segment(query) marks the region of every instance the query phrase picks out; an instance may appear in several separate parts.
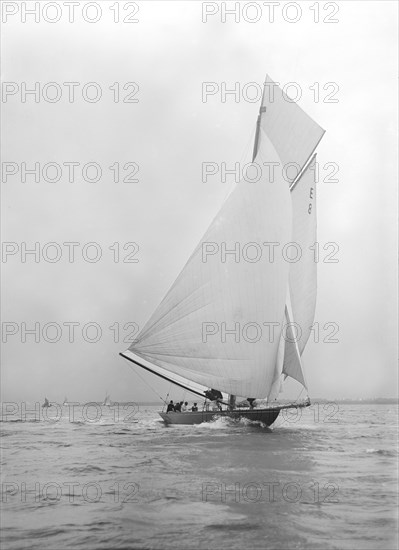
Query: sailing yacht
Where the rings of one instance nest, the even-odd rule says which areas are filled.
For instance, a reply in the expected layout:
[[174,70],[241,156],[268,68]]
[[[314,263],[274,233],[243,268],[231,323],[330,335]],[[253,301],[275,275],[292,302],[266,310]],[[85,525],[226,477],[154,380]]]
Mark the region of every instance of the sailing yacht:
[[109,406],[107,407],[111,406],[111,404],[110,397],[108,393],[106,393],[106,395],[102,404],[104,406]]
[[[316,219],[315,150],[324,133],[323,129],[295,103],[267,76],[257,121],[252,161],[262,172],[257,181],[241,180],[229,195],[174,283],[130,347],[120,355],[136,365],[204,399],[215,392],[222,410],[200,410],[192,412],[158,412],[166,424],[197,424],[221,417],[244,418],[272,425],[282,409],[310,406],[310,398],[282,405],[276,402],[286,377],[294,378],[307,392],[307,386],[301,357],[309,337],[314,318],[316,302],[316,265],[311,247],[316,241]],[[238,398],[254,403],[257,398],[266,405],[246,408],[235,406]],[[291,262],[288,252],[289,246],[300,252],[300,257]]]

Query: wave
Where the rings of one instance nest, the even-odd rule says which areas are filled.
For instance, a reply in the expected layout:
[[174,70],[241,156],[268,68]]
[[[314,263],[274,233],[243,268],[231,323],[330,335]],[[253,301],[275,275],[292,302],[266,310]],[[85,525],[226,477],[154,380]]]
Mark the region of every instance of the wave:
[[198,424],[191,425],[188,427],[193,428],[199,430],[219,430],[224,429],[230,425],[230,423],[231,419],[227,417],[220,417],[210,422],[205,422]]
[[41,419],[33,418],[35,419],[9,419],[3,420],[5,419],[0,419],[0,422],[9,423],[28,423],[41,422]]
[[299,421],[297,422],[291,422],[283,420],[280,424],[278,420],[273,424],[273,428],[278,429],[298,431],[318,431],[322,429],[322,423],[304,423]]
[[104,472],[108,471],[104,469],[97,466],[92,465],[88,465],[86,466],[67,467],[63,469],[76,474],[88,473],[97,472]]
[[393,450],[381,449],[368,448],[370,449],[366,449],[366,453],[371,454],[378,454],[378,455],[394,457],[398,455],[397,451]]
[[222,430],[228,428],[240,427],[244,426],[250,428],[259,428],[263,429],[267,431],[274,431],[261,421],[254,421],[244,417],[238,418],[232,418],[227,416],[225,417],[220,417],[215,420],[208,422],[204,422],[200,424],[190,425],[190,428],[194,428],[198,430]]

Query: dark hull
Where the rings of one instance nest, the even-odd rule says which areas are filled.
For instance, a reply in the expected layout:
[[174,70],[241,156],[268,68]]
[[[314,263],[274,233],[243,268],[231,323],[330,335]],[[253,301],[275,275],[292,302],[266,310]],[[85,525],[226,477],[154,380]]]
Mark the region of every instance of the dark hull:
[[261,422],[266,425],[269,426],[274,423],[280,413],[281,407],[276,408],[247,410],[221,411],[209,411],[187,412],[182,413],[174,412],[165,413],[159,412],[160,415],[166,424],[171,425],[169,424],[191,425],[214,421],[220,418],[229,418],[236,419],[245,418],[252,421]]
[[236,419],[245,418],[251,421],[257,422],[261,422],[268,427],[274,423],[282,409],[296,408],[303,408],[311,405],[310,401],[308,398],[306,401],[270,407],[262,409],[236,409],[232,411],[209,411],[187,412],[182,413],[174,412],[165,413],[158,412],[167,425],[191,425],[214,421],[220,418],[229,418]]

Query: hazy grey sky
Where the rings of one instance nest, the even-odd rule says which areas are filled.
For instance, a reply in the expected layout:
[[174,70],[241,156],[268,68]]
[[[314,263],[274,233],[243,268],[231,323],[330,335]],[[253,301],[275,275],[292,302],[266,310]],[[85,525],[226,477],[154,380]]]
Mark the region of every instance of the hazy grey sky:
[[[202,2],[138,2],[137,23],[114,23],[113,2],[100,2],[102,15],[95,24],[84,20],[96,16],[95,9],[79,5],[73,23],[68,22],[68,9],[60,3],[60,21],[48,23],[58,12],[39,10],[37,24],[29,14],[23,23],[23,4],[32,9],[33,2],[9,2],[2,35],[3,81],[15,83],[3,99],[2,162],[16,163],[19,171],[2,182],[3,239],[14,253],[3,258],[2,301],[3,340],[10,331],[2,352],[2,400],[68,399],[79,401],[103,399],[106,389],[114,400],[153,400],[157,398],[117,353],[126,349],[124,324],[130,322],[142,327],[169,288],[234,183],[232,176],[223,184],[218,177],[201,182],[201,165],[203,161],[227,162],[249,161],[259,105],[242,94],[237,103],[231,95],[222,103],[220,93],[201,100],[203,81],[228,88],[253,82],[261,84],[266,73],[283,85],[295,81],[303,93],[299,105],[327,131],[317,151],[321,178],[318,189],[318,239],[321,247],[330,241],[339,244],[338,263],[319,263],[316,320],[320,326],[320,342],[310,340],[303,357],[311,395],[329,397],[394,396],[397,388],[396,262],[397,188],[396,170],[397,2],[336,2],[338,12],[332,16],[326,2],[318,2],[320,22],[316,23],[313,2],[300,2],[302,14],[296,23],[284,20],[284,14],[293,19],[296,13],[284,11],[285,1],[276,6],[273,24],[264,10],[258,22],[250,23],[255,7],[221,22],[221,9],[202,22]],[[36,182],[31,174],[21,181],[21,164],[43,166],[52,161],[63,167],[61,180]],[[138,182],[113,182],[117,162],[123,178],[134,166],[122,167],[128,162],[139,164]],[[102,167],[102,178],[97,182],[85,181],[81,166],[94,161]],[[96,344],[85,341],[83,327],[91,321],[101,327],[103,333]],[[338,343],[324,343],[327,322],[339,325]],[[138,243],[137,264],[122,261],[134,248],[122,249],[128,242]],[[140,371],[140,375],[164,395],[169,386]],[[42,329],[48,323],[58,324],[62,330],[58,343],[45,341],[55,337],[54,324],[46,336]],[[39,343],[29,334],[23,343],[23,322],[28,329],[39,323]],[[324,164],[333,163],[339,166],[338,182],[323,181],[332,171]],[[83,88],[92,81],[102,90],[101,100],[91,103],[81,96],[94,97],[95,87]],[[20,95],[25,81],[29,90],[39,83],[40,98]],[[120,20],[133,12],[134,3],[119,2]],[[22,247],[32,248],[39,242],[40,259],[22,255]],[[58,252],[45,244],[57,242],[63,255],[57,262],[46,261]],[[136,91],[130,83],[138,83],[137,104],[120,101]],[[58,102],[49,102],[58,89],[44,86],[55,81],[63,93]],[[81,163],[69,183],[66,162]],[[66,82],[76,82],[74,102],[69,102]],[[74,262],[69,262],[66,242],[76,242]],[[76,322],[74,343],[69,343],[68,323]],[[100,249],[102,255],[97,263],[88,262]],[[322,22],[327,17],[339,20],[335,23]],[[113,101],[119,85],[120,102]],[[94,329],[88,329],[88,338],[94,339]],[[325,102],[329,94],[339,102]],[[89,167],[85,179],[95,177]],[[120,262],[113,260],[119,246]],[[97,242],[97,250],[85,244]],[[56,177],[49,167],[48,177]]]

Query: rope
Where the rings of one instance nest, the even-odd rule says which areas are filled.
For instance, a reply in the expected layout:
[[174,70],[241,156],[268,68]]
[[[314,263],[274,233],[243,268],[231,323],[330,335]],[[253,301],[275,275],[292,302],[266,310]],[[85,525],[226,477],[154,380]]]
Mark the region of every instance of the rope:
[[[304,391],[305,389],[303,386],[297,397],[295,401],[293,402],[296,403],[298,402],[301,395]],[[309,398],[308,392],[307,394],[307,399],[311,400]]]
[[[155,394],[159,397],[164,404],[167,404],[167,401],[163,399],[157,391],[152,388],[152,387],[140,374],[132,365],[128,363],[128,365],[139,377]],[[168,394],[169,396],[169,391]]]
[[[250,146],[254,138],[254,131],[255,130],[251,129],[246,145],[242,151],[242,152],[239,164],[240,171],[244,163],[244,160],[249,156]],[[230,187],[230,184],[226,190],[226,191],[222,204],[224,204],[234,189],[237,184],[232,184]]]

